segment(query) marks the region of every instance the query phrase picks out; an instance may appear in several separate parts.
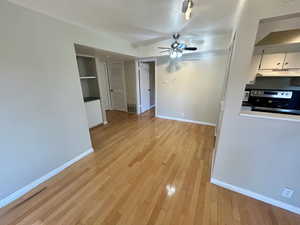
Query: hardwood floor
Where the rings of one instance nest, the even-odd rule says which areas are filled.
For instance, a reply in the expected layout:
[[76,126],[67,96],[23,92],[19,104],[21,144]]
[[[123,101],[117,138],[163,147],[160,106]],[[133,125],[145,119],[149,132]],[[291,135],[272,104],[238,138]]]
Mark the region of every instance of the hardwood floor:
[[93,129],[91,132],[95,153],[75,164],[8,207],[0,210],[0,225],[7,225],[295,225],[300,224],[300,216],[218,187],[210,183],[210,167],[214,136],[214,128],[206,126],[154,118],[153,111],[147,112],[141,116],[131,115],[125,113],[110,111],[108,115],[109,124]]

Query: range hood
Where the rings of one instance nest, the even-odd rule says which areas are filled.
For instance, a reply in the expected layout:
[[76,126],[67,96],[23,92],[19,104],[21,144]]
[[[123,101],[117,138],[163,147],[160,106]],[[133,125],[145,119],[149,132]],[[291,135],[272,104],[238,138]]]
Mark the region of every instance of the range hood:
[[272,32],[256,44],[256,46],[274,45],[295,44],[297,43],[300,44],[300,29],[296,29],[294,30],[289,30],[276,32]]

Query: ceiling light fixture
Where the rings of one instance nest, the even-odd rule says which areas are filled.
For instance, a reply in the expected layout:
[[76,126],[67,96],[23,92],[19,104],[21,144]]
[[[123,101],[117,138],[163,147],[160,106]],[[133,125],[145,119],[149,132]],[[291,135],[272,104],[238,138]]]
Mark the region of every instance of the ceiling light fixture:
[[177,58],[177,52],[173,50],[170,52],[170,58],[173,59]]
[[185,0],[183,3],[182,8],[182,12],[185,16],[185,19],[188,20],[191,18],[192,9],[194,4],[192,0]]
[[171,50],[170,54],[170,58],[173,59],[181,58],[183,55],[183,53],[179,50]]

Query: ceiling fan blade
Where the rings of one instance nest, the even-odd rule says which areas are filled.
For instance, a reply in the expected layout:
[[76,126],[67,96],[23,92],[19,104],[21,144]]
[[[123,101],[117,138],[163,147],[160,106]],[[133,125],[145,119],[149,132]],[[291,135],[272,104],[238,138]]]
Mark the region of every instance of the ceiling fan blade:
[[170,34],[165,34],[159,37],[145,40],[136,42],[134,43],[133,44],[134,47],[146,46],[150,46],[157,43],[171,39],[170,36]]
[[192,40],[194,39],[191,40],[192,44],[200,45],[204,44],[204,40],[200,39],[197,40],[197,39]]
[[157,47],[160,49],[166,49],[170,50],[172,48],[168,47]]
[[185,47],[184,50],[191,51],[196,51],[197,49],[197,47]]

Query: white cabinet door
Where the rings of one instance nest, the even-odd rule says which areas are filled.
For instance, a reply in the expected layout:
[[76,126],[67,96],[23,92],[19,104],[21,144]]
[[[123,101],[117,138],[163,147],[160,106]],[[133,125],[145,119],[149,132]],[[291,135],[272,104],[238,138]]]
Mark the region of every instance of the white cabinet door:
[[87,117],[88,123],[89,128],[91,128],[103,123],[102,112],[101,107],[100,100],[94,100],[96,101],[85,102],[86,113]]
[[279,53],[281,54],[264,54],[262,60],[261,66],[260,69],[263,70],[281,69],[283,68],[284,58],[285,60],[285,54],[283,53]]
[[284,66],[283,68],[286,69],[299,69],[300,67],[300,52],[295,52],[293,53],[288,53],[287,52],[285,61]]

